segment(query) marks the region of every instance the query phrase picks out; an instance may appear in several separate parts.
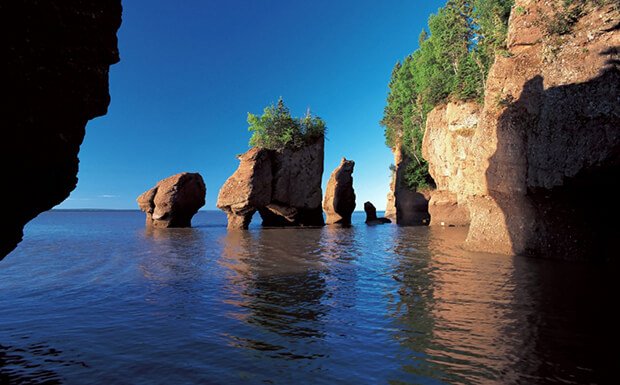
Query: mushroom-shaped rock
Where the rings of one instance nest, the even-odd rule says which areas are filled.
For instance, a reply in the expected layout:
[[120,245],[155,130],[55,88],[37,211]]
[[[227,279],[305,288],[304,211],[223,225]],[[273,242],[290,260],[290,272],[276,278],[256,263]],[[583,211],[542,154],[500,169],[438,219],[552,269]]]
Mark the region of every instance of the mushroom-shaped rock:
[[238,168],[222,187],[218,196],[217,207],[228,214],[228,229],[247,229],[254,213],[258,211],[262,219],[263,226],[323,226],[324,222],[321,205],[322,193],[321,186],[324,152],[324,138],[320,137],[300,147],[286,148],[279,150],[273,150],[256,147],[239,156],[240,164]]
[[328,182],[323,203],[323,209],[326,215],[326,224],[338,224],[349,225],[351,222],[351,217],[356,205],[355,201],[356,197],[354,192],[352,175],[355,162],[347,159],[343,157],[340,164],[332,173]]
[[391,220],[387,218],[381,217],[383,218],[377,218],[376,209],[374,205],[370,202],[368,201],[364,203],[364,209],[366,213],[366,219],[365,223],[369,225],[371,225],[391,223]]
[[186,227],[191,227],[191,219],[195,214],[205,203],[206,188],[203,179],[199,173],[183,173],[173,175],[158,182],[156,186],[142,194],[137,199],[140,209],[146,213],[146,225],[161,228]]
[[219,192],[216,206],[228,215],[228,229],[247,229],[253,215],[259,207],[267,206],[270,202],[272,191],[272,175],[271,152],[272,151],[256,147],[239,156],[240,163],[238,168],[234,173],[225,183]]

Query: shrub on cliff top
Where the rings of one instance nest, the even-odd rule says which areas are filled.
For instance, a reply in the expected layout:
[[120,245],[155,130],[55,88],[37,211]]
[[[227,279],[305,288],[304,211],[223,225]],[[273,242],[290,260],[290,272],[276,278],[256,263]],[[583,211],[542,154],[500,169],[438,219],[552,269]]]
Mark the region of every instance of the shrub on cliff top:
[[249,113],[247,120],[249,125],[248,130],[253,132],[248,145],[258,147],[275,150],[281,150],[285,148],[297,148],[311,142],[325,134],[326,128],[325,122],[320,118],[316,116],[312,116],[309,109],[304,117],[300,118],[293,118],[281,97],[275,107],[273,104],[265,108],[262,117]]
[[448,0],[445,6],[439,9],[436,15],[431,15],[428,22],[430,34],[423,30],[418,40],[419,48],[394,67],[389,85],[389,92],[383,118],[380,122],[385,129],[386,144],[390,147],[401,146],[403,152],[413,160],[405,171],[405,180],[411,189],[426,187],[432,179],[428,174],[426,161],[422,158],[421,149],[427,114],[437,105],[448,100],[482,100],[486,78],[496,51],[504,50],[508,19],[513,0]]

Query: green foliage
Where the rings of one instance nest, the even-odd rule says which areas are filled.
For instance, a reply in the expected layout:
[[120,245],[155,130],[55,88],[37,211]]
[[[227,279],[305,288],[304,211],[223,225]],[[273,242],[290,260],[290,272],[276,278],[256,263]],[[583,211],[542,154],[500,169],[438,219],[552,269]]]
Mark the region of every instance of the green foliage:
[[320,118],[316,116],[312,116],[309,109],[304,117],[300,118],[293,118],[281,97],[276,106],[272,105],[265,108],[262,117],[249,113],[247,120],[249,125],[248,130],[253,132],[248,145],[275,150],[281,150],[285,148],[295,148],[311,142],[324,135],[326,131],[326,126],[324,121]]
[[392,148],[399,146],[413,160],[407,169],[405,179],[412,189],[428,186],[433,181],[428,174],[428,167],[420,152],[427,114],[437,105],[448,100],[482,100],[486,78],[496,52],[504,50],[507,31],[507,23],[513,0],[448,0],[445,6],[429,18],[429,34],[424,29],[418,38],[419,48],[394,67],[389,85],[389,92],[383,118],[381,123],[385,130],[386,144]]
[[415,190],[419,190],[432,187],[436,187],[435,186],[434,182],[428,171],[428,165],[425,161],[423,164],[419,164],[412,162],[406,165],[404,176],[405,182],[410,189]]

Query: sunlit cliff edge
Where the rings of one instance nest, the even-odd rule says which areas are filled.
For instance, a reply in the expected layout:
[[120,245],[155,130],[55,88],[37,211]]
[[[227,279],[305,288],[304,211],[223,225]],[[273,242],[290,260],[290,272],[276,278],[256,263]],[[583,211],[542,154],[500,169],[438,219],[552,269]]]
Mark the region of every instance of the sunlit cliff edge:
[[615,196],[620,178],[620,76],[619,67],[620,33],[620,12],[616,4],[599,5],[586,3],[581,13],[566,32],[550,33],[546,23],[560,10],[551,7],[553,2],[537,0],[517,0],[510,15],[506,53],[496,56],[486,81],[483,106],[468,102],[453,102],[437,106],[428,116],[423,144],[424,157],[429,163],[429,171],[437,185],[430,200],[431,225],[470,225],[464,247],[472,250],[508,254],[522,254],[570,259],[613,257],[613,243],[620,235],[617,223],[620,206]]

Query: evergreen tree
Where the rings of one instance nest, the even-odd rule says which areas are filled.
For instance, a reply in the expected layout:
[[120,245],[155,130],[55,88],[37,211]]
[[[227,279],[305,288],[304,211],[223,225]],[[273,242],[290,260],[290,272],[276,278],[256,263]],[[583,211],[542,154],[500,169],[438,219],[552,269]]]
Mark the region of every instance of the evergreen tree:
[[485,80],[496,51],[504,49],[508,19],[513,0],[448,0],[445,6],[429,18],[429,34],[423,29],[418,39],[419,48],[394,67],[389,85],[389,92],[383,118],[381,122],[385,129],[386,144],[391,147],[400,146],[405,153],[414,160],[406,171],[406,180],[412,189],[424,187],[432,181],[427,170],[427,165],[421,155],[421,146],[427,114],[437,105],[448,100],[482,100]]
[[300,147],[325,134],[326,128],[324,121],[320,118],[312,115],[309,109],[304,117],[300,118],[293,118],[289,110],[285,105],[282,98],[279,99],[276,105],[271,105],[265,108],[262,117],[249,113],[247,120],[249,125],[248,130],[253,132],[248,145],[269,149],[280,150],[287,148]]

